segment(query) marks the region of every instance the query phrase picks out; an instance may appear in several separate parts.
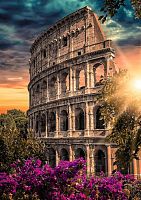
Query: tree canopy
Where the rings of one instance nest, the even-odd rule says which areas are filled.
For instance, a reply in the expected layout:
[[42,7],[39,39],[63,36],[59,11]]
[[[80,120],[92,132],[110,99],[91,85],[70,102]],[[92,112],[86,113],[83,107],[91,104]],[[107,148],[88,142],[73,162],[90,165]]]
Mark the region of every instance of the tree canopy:
[[[126,9],[127,4],[127,0],[104,0],[104,3],[102,8],[101,9],[101,10],[104,14],[99,18],[102,22],[103,23],[107,20],[105,19],[109,16],[110,17],[116,16],[115,15],[119,10],[121,7],[125,7]],[[134,14],[136,18],[141,19],[141,0],[130,0],[131,6],[132,6],[134,10]]]
[[116,165],[117,163],[120,168],[125,168],[127,172],[129,168],[130,163],[134,158],[138,160],[138,153],[140,149],[141,143],[141,121],[140,98],[140,92],[138,96],[137,91],[132,91],[130,86],[132,81],[127,71],[123,70],[118,73],[113,76],[114,77],[109,77],[105,82],[104,86],[100,92],[100,101],[102,105],[101,110],[101,114],[104,119],[106,124],[108,124],[111,129],[111,133],[107,138],[108,141],[114,143],[118,145],[118,149],[116,153]]
[[26,159],[30,157],[35,157],[39,158],[44,161],[45,159],[45,155],[44,146],[41,141],[34,138],[32,134],[28,131],[28,120],[26,116],[22,111],[14,109],[15,110],[10,110],[5,114],[1,114],[0,117],[0,150],[1,148],[0,157],[0,170],[2,170],[6,168],[8,169],[10,164],[11,163],[17,160],[17,159],[22,160]]

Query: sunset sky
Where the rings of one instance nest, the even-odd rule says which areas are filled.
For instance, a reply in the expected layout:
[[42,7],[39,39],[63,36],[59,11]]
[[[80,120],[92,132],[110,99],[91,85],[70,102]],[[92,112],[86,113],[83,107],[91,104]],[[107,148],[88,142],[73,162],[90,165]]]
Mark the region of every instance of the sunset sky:
[[[82,7],[87,5],[91,7],[98,14],[103,1],[104,0],[1,0],[0,3],[0,113],[2,113],[9,109],[15,108],[24,110],[25,112],[28,108],[28,94],[27,87],[29,79],[28,65],[28,61],[30,57],[29,49],[34,40],[42,31],[46,30],[49,26],[68,14]],[[108,38],[113,40],[117,44],[116,53],[116,59],[115,61],[118,67],[127,68],[131,71],[132,74],[136,75],[141,78],[141,20],[134,19],[133,11],[129,3],[131,1],[126,0],[126,8],[121,8],[118,14],[113,18],[108,20],[104,26],[104,31]]]

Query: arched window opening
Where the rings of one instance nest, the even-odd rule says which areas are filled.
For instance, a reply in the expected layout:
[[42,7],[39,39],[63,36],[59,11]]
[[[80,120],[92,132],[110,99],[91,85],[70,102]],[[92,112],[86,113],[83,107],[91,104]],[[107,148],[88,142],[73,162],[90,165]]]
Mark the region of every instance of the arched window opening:
[[69,74],[67,73],[63,73],[61,76],[61,93],[67,93],[65,92],[69,91]]
[[56,131],[56,116],[54,112],[51,112],[48,117],[48,128],[49,132],[53,132]]
[[39,116],[37,114],[36,119],[36,128],[35,129],[37,130],[35,130],[37,134],[39,130]]
[[75,129],[78,130],[84,130],[85,126],[84,122],[85,123],[84,117],[85,119],[84,111],[80,108],[76,108],[75,113]]
[[50,79],[49,82],[49,86],[48,84],[49,92],[49,96],[51,97],[55,97],[57,94],[57,78],[56,77],[52,77],[51,81]]
[[64,161],[69,161],[69,155],[68,151],[64,148],[61,150],[60,159]]
[[36,88],[36,93],[40,93],[40,85],[38,84]]
[[99,63],[97,65],[96,63],[94,70],[95,82],[95,86],[99,86],[103,84],[104,76],[104,65]]
[[47,54],[46,49],[43,49],[42,54],[43,52],[43,58],[46,58]]
[[105,161],[106,161],[104,152],[102,150],[98,150],[95,156],[95,172],[97,176],[98,174],[99,176],[100,172],[104,172],[105,173],[106,172],[106,168]]
[[68,37],[63,37],[63,42],[62,40],[63,46],[63,47],[67,46],[67,41],[68,43],[67,38]]
[[85,86],[85,71],[83,70],[82,69],[79,73],[79,89],[81,89],[85,88],[86,84]]
[[49,164],[52,168],[56,167],[56,153],[54,149],[52,148],[50,148],[49,151]]
[[68,115],[67,111],[63,110],[61,113],[60,118],[60,127],[61,131],[67,131],[68,129]]
[[47,89],[47,82],[44,80],[42,83],[42,88],[43,90]]
[[75,152],[75,157],[76,159],[81,158],[83,158],[85,161],[86,157],[85,159],[85,153],[83,149],[82,148],[78,148]]
[[41,132],[45,132],[46,130],[46,115],[44,114],[42,114],[41,119]]
[[100,109],[101,109],[99,106],[96,112],[96,129],[105,129],[104,119],[102,118]]

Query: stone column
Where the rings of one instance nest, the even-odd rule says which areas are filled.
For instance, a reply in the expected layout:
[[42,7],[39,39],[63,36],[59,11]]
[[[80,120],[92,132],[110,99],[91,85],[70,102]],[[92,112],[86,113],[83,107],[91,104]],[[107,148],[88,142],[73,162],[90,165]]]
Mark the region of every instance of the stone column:
[[35,132],[36,128],[36,120],[35,113],[33,113],[33,136],[35,137],[36,136]]
[[46,134],[45,136],[47,139],[48,135],[48,112],[46,112]]
[[46,79],[47,84],[46,93],[46,102],[50,101],[49,100],[49,92],[48,88],[49,90],[48,83],[48,75]]
[[94,175],[95,171],[94,160],[94,147],[92,144],[90,147],[91,152],[90,150],[90,174],[93,175]]
[[69,90],[72,97],[73,89],[73,74],[72,67],[70,67],[69,81]]
[[68,117],[69,127],[69,134],[71,138],[72,135],[72,109],[70,104],[68,105],[69,109]]
[[90,149],[88,144],[87,143],[86,148],[87,162],[87,174],[90,175]]
[[89,74],[90,72],[89,79],[90,77],[89,87],[92,88],[94,87],[94,74],[93,65],[90,65],[89,63]]
[[71,37],[71,34],[69,38],[70,42],[70,58],[73,58],[73,37]]
[[93,105],[89,106],[90,111],[89,109],[90,122],[90,130],[94,130],[94,118]]
[[86,66],[86,86],[89,93],[90,83],[90,76],[89,63],[87,61]]
[[86,123],[85,132],[86,136],[89,136],[89,106],[87,101],[86,103],[86,107],[85,105],[86,112],[85,110],[86,115],[85,120],[86,118]]
[[134,157],[133,162],[133,172],[134,178],[138,179],[137,178],[137,161]]
[[139,175],[139,178],[141,178],[141,158],[139,158],[139,173],[138,171]]
[[56,151],[56,167],[59,163],[60,159],[59,158],[59,154],[57,150]]
[[75,108],[73,104],[72,106],[72,115],[71,113],[72,121],[72,131],[75,131]]
[[73,153],[71,145],[69,145],[69,161],[73,161]]
[[59,75],[57,73],[57,97],[59,100],[60,92],[60,84]]
[[54,137],[58,137],[59,133],[59,112],[57,107],[56,110],[56,136]]
[[60,63],[60,50],[59,46],[60,40],[61,39],[57,40],[57,45],[56,43],[57,47],[57,64]]
[[110,145],[108,146],[107,147],[107,159],[108,163],[107,161],[108,165],[107,167],[108,169],[108,176],[110,176],[112,172],[112,170],[111,166],[112,168],[111,164],[112,166],[111,159],[111,149]]
[[47,67],[49,67],[50,56],[49,51],[49,43],[47,46]]
[[76,69],[73,69],[73,92],[77,91],[76,90]]

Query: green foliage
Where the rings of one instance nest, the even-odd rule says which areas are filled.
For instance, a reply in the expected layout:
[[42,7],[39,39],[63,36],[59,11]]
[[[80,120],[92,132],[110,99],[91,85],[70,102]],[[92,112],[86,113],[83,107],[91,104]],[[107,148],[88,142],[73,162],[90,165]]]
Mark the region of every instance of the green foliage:
[[42,142],[33,137],[32,133],[28,133],[28,128],[27,130],[28,125],[28,121],[26,116],[25,115],[22,111],[17,110],[13,109],[15,110],[8,111],[7,114],[1,114],[0,117],[0,149],[2,149],[0,153],[0,161],[1,167],[0,165],[0,170],[3,170],[5,167],[8,171],[10,163],[13,163],[16,159],[22,160],[26,159],[30,157],[35,157],[39,158],[42,160],[46,159],[45,158],[44,149]]
[[127,89],[129,77],[128,76],[127,71],[123,70],[124,71],[121,71],[113,77],[110,78],[105,81],[105,84],[101,92],[100,101],[102,105],[101,112],[105,122],[109,124],[111,128],[111,133],[107,138],[108,141],[114,143],[118,145],[118,149],[116,153],[116,165],[117,163],[120,169],[124,168],[123,172],[127,172],[131,162],[132,162],[133,158],[138,159],[138,153],[140,149],[141,141],[141,120],[140,111],[138,107],[138,99],[133,99],[131,94],[130,93]]
[[[103,21],[101,22],[104,23],[109,15],[111,18],[118,12],[121,7],[126,7],[126,0],[104,0],[104,4],[102,8],[101,9],[101,10],[104,14],[103,15],[99,17],[99,20]],[[130,2],[134,10],[135,17],[141,19],[141,1],[139,0],[130,0]]]

